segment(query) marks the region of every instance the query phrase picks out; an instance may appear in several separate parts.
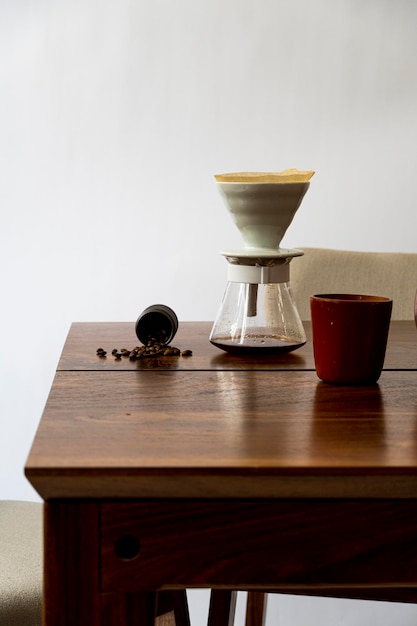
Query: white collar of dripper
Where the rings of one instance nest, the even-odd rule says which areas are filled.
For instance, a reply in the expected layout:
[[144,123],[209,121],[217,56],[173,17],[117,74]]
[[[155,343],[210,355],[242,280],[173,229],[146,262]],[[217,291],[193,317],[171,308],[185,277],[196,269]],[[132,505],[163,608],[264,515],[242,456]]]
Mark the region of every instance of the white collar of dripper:
[[232,264],[228,264],[228,281],[231,282],[255,284],[282,283],[289,281],[289,264],[285,261],[284,263],[270,266]]
[[245,249],[221,253],[228,259],[228,281],[233,282],[255,284],[282,283],[289,282],[289,265],[291,258],[305,254],[302,250],[294,249],[289,250],[281,249],[271,251],[264,249]]

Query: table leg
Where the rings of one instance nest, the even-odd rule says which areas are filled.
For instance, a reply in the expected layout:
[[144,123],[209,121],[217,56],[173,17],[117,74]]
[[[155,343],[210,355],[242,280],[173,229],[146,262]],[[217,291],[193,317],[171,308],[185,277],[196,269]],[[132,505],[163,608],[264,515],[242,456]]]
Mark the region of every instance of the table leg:
[[155,623],[156,593],[136,593],[116,594],[108,593],[101,596],[101,626],[154,626]]
[[259,592],[249,591],[247,595],[246,617],[245,626],[264,626],[266,618],[267,598],[267,594],[263,592]]
[[99,588],[99,505],[94,503],[53,502],[45,504],[44,515],[44,603],[43,626],[101,626],[101,612]]
[[237,591],[223,590],[211,590],[208,622],[208,626],[233,626],[234,622],[237,597]]

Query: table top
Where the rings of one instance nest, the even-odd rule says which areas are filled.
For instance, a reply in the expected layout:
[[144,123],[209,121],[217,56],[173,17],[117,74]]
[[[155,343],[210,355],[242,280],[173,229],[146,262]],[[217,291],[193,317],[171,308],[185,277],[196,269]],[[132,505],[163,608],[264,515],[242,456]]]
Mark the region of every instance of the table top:
[[[212,346],[208,340],[211,322],[182,322],[173,343],[181,349],[192,349],[192,356],[152,358],[139,361],[113,358],[111,350],[137,346],[133,323],[75,323],[71,327],[25,469],[27,477],[44,499],[65,498],[127,499],[156,498],[417,498],[417,332],[413,322],[391,322],[384,370],[377,385],[357,387],[327,385],[318,380],[314,369],[310,324],[306,323],[307,343],[297,351],[279,356],[232,356]],[[107,357],[97,357],[96,350],[100,347],[107,350]]]

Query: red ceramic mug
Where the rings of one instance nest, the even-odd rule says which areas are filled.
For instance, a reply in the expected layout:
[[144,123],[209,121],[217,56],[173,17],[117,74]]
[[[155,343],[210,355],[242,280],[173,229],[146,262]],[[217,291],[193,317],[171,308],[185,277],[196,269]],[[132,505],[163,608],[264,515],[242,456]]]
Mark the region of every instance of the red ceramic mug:
[[329,383],[358,385],[375,383],[379,379],[384,361],[393,302],[390,298],[368,295],[346,294],[319,294],[310,297],[314,358],[317,375],[322,380]]

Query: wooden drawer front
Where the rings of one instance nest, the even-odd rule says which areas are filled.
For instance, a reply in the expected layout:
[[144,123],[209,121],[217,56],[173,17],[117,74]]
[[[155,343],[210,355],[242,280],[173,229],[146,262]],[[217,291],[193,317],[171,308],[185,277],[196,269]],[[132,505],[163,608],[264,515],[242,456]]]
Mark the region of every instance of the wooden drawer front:
[[102,592],[148,590],[181,586],[207,587],[221,585],[237,588],[257,586],[304,585],[390,585],[417,586],[417,502],[410,500],[382,501],[289,500],[285,501],[238,501],[230,503],[221,501],[128,503],[104,503],[101,508],[101,526]]

